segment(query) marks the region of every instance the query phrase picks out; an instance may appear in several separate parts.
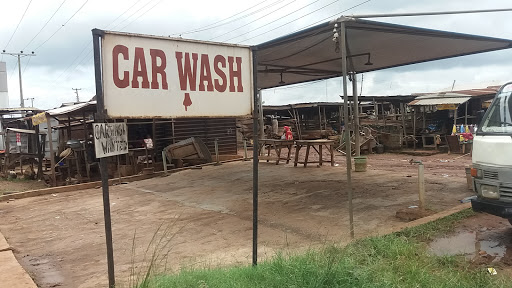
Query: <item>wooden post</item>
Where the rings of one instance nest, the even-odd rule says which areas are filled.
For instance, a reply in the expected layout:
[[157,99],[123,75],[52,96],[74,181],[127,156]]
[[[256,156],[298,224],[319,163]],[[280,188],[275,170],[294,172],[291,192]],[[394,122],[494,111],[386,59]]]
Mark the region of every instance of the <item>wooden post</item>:
[[468,102],[470,101],[466,101],[465,106],[465,128],[468,124]]
[[[456,128],[457,123],[457,119],[458,105],[457,106],[454,112],[454,125]],[[456,132],[458,132],[457,129]]]
[[[38,168],[37,177],[35,178],[40,179],[41,179],[43,174],[42,171],[42,163],[44,156],[42,152],[41,146],[41,142],[39,138],[40,137],[39,133],[40,133],[39,129],[39,125],[35,125],[36,138],[36,142],[38,159]],[[43,143],[44,145],[44,140]]]
[[318,106],[319,118],[320,133],[321,137],[319,138],[322,138],[322,121],[321,108],[322,107]]
[[375,121],[376,122],[378,122],[378,103],[374,97],[373,99],[374,105]]
[[424,173],[424,166],[421,162],[418,166],[418,178],[419,198],[419,205],[420,209],[425,209],[425,192]]
[[407,138],[406,127],[405,116],[406,112],[405,111],[405,107],[404,103],[400,103],[401,116],[402,120],[403,134],[403,138],[405,143],[406,149],[407,147]]
[[325,107],[323,107],[323,111],[324,123],[324,129],[327,130],[327,124],[328,120],[327,122]]
[[416,107],[414,107],[413,110],[413,149],[416,150]]
[[425,116],[426,114],[425,112],[426,106],[422,106],[422,115],[423,123],[422,128],[425,129],[426,127],[426,120]]
[[49,115],[46,115],[47,123],[47,132],[49,144],[49,149],[51,168],[52,186],[57,186],[56,180],[55,163],[55,158],[53,144],[52,133],[51,120]]

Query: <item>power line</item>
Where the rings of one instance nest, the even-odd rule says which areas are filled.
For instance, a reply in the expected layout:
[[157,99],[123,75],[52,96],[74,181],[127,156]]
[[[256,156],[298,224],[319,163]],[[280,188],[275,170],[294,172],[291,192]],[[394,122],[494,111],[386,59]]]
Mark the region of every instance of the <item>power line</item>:
[[[11,41],[18,29],[23,19],[31,4],[32,0],[30,0],[24,12],[13,33],[5,46],[5,49],[3,50],[7,49],[7,48]],[[2,61],[3,59],[3,54],[1,59]]]
[[86,0],[74,14],[63,24],[48,38],[42,43],[33,50],[37,50],[51,39],[52,39],[54,35],[58,33],[77,13],[86,5],[89,0]]
[[[260,17],[255,19],[252,21],[245,24],[234,29],[217,36],[213,37],[214,38],[209,39],[209,41],[223,36],[233,32],[253,23],[269,15],[274,13],[287,6],[291,4],[297,0],[292,0],[294,1],[289,2],[282,6],[277,8],[274,10]],[[308,5],[310,5],[316,2],[320,1],[321,0],[317,0],[312,3]]]
[[132,5],[116,18],[109,24],[105,27],[107,27],[111,25],[125,14],[138,3],[140,2],[137,0],[132,4]]
[[265,0],[261,2],[235,14],[223,19],[210,24],[205,26],[188,31],[187,31],[180,33],[176,33],[172,35],[182,35],[192,33],[194,33],[194,31],[206,28],[211,26],[217,24],[234,17],[243,13],[247,11],[264,3],[265,2],[269,1],[270,0]]
[[27,68],[29,64],[31,59],[32,59],[32,57],[28,57],[27,63],[26,63],[24,68],[22,72],[22,76],[25,72],[25,71]]
[[[251,15],[253,15],[266,9],[282,2],[281,0],[273,2],[272,3],[257,10],[247,15],[242,16],[229,21],[228,22],[213,26],[206,28],[198,29],[187,32],[179,33],[178,35],[182,35],[195,33],[213,29],[245,18]],[[228,19],[234,17],[232,16],[229,17],[225,19]],[[221,22],[225,20],[221,20],[220,22]],[[172,35],[176,35],[177,34],[174,34]]]
[[[284,24],[267,31],[241,41],[238,44],[244,41],[246,41],[250,40],[278,29],[282,27],[292,23],[302,18],[318,11],[332,4],[332,3],[329,4],[320,8],[295,19]],[[372,0],[367,0],[363,2],[353,6],[349,8],[325,18],[321,20],[307,26],[297,30],[297,31],[301,31],[307,27],[312,26],[318,23],[322,22],[335,16],[348,11],[364,4],[371,1]]]
[[114,29],[119,26],[132,17],[137,13],[144,8],[149,4],[155,0],[150,0],[143,5],[144,6],[139,7],[136,11],[131,14],[125,19],[119,23],[115,25],[115,26],[111,28]]
[[[287,14],[280,18],[265,24],[252,30],[247,33],[249,33],[262,28],[278,21],[284,18],[301,10],[321,0],[317,0],[294,11]],[[233,39],[234,39],[247,34],[242,34],[228,39],[224,41],[229,41]],[[337,0],[332,3],[327,5],[330,5],[340,0]]]
[[14,66],[10,74],[9,79],[10,80],[11,79],[13,75],[15,70],[16,70],[18,63],[17,61],[16,61]]
[[[84,62],[85,58],[93,51],[91,46],[92,42],[92,40],[88,40],[85,44],[81,50],[75,58],[71,63],[55,80],[52,86],[54,87],[57,85],[57,81],[64,75],[66,74],[66,77],[72,72],[76,70],[76,69],[80,64]],[[137,4],[140,2],[136,0],[133,4],[106,26],[108,30],[109,26],[113,24],[130,10]],[[87,47],[90,47],[90,49],[87,54],[87,55],[82,58],[80,58],[84,53]],[[128,17],[128,18],[122,21],[116,25],[111,28],[113,29],[117,26],[125,21],[131,17]],[[65,73],[76,63],[75,67],[67,74]]]
[[157,2],[156,1],[155,5],[154,5],[144,12],[138,16],[138,17],[131,21],[120,29],[121,30],[122,30],[131,24],[135,21],[137,20],[156,7],[159,4],[164,0],[161,0]]
[[63,5],[67,0],[63,0],[63,1],[58,7],[55,11],[47,21],[37,33],[26,45],[23,49],[24,51],[43,30],[53,18]]

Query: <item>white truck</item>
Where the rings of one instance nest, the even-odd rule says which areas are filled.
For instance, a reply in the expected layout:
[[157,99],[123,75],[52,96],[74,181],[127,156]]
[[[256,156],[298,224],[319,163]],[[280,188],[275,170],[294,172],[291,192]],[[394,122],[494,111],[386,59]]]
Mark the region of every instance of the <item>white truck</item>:
[[471,174],[472,176],[474,189],[477,194],[477,198],[472,200],[472,207],[474,211],[484,212],[505,218],[512,224],[512,81],[502,86],[498,91],[494,99],[486,112],[474,137],[473,141],[472,164]]

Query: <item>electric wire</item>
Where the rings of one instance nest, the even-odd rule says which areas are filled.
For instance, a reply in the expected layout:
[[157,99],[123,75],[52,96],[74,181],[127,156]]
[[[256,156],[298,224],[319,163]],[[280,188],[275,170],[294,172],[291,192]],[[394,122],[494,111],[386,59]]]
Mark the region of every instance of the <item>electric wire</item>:
[[[268,33],[273,31],[290,24],[304,17],[312,14],[329,6],[340,0],[336,0],[334,1],[308,13],[297,18],[293,20],[276,27],[272,29],[254,36],[246,39],[239,42],[237,43],[241,43],[241,42],[250,40]],[[248,33],[244,33],[246,34],[250,33],[251,31],[248,32]],[[370,0],[369,0],[367,1],[372,1]]]
[[22,74],[22,76],[25,72],[31,60],[32,56],[28,56],[28,59],[23,69]]
[[[5,46],[4,50],[6,50],[10,43],[17,31],[21,23],[25,16],[25,15],[29,8],[31,4],[32,0],[30,0],[26,8],[13,33],[9,39],[6,45]],[[3,54],[0,60],[0,61],[3,60]]]
[[[321,0],[317,0],[292,12],[289,13],[280,18],[265,24],[250,31],[248,33],[253,32],[267,26],[280,20],[303,9]],[[237,38],[247,34],[247,33],[245,33],[228,39],[224,41],[229,41]],[[340,1],[338,0],[335,1],[321,8],[322,9],[334,3]]]
[[[255,22],[278,11],[283,8],[291,4],[297,0],[292,0],[294,1],[289,2],[282,6],[277,8],[274,10],[249,22],[234,29],[209,39],[209,41],[216,39],[223,36],[231,33]],[[316,2],[320,1],[321,0],[317,0],[312,3],[305,6],[304,7],[308,6]],[[282,19],[283,17],[279,18]],[[295,13],[297,11],[296,9]]]
[[18,60],[17,62],[16,60],[15,65],[12,70],[9,77],[9,81],[11,79],[14,73],[14,72],[16,69],[18,65]]
[[[229,21],[228,22],[213,26],[208,28],[200,29],[190,32],[185,33],[181,33],[179,34],[180,36],[182,35],[195,33],[213,29],[219,27],[232,23],[239,20],[244,19],[251,15],[253,15],[262,11],[270,7],[280,3],[283,1],[279,0],[278,1],[272,2],[272,3],[257,10],[247,15],[244,15]],[[172,34],[175,35],[177,34]]]
[[131,24],[139,19],[147,13],[153,9],[164,0],[159,0],[159,1],[155,3],[156,4],[152,6],[147,10],[138,16],[138,17],[131,21],[120,29],[121,30],[122,30]]
[[62,2],[51,16],[42,27],[31,40],[27,43],[23,49],[24,50],[35,40],[53,18],[57,13],[63,5],[67,0],[63,0],[63,2]]
[[138,3],[140,2],[137,0],[132,4],[132,5],[116,18],[109,24],[105,27],[109,27],[111,25],[127,13],[132,8]]
[[86,5],[89,0],[86,0],[74,14],[63,24],[48,38],[44,41],[38,46],[33,50],[37,50],[45,44],[57,34],[61,29],[67,25],[67,23],[73,19],[76,14]]
[[171,34],[174,35],[183,35],[187,34],[194,33],[198,30],[199,30],[210,27],[210,26],[215,25],[229,19],[241,14],[270,0],[265,0],[261,2],[235,14],[223,19],[210,24],[206,25],[202,27],[179,33]]
[[136,11],[131,14],[125,19],[123,20],[119,23],[115,25],[115,26],[111,28],[114,29],[117,27],[118,27],[126,21],[132,17],[137,13],[148,5],[155,0],[150,0],[147,2],[136,10]]

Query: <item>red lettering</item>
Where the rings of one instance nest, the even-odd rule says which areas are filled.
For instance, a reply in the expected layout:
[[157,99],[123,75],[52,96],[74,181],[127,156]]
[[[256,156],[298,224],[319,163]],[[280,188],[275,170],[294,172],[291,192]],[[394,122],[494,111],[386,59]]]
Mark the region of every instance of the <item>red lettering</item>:
[[126,46],[122,45],[117,45],[113,48],[112,52],[113,62],[113,80],[115,85],[119,88],[125,88],[129,86],[129,72],[127,71],[123,71],[123,78],[122,80],[119,76],[119,54],[122,54],[124,60],[129,60],[128,49]]
[[197,64],[198,54],[196,53],[192,53],[193,65],[193,71],[191,68],[190,57],[189,53],[185,53],[185,58],[184,65],[182,60],[183,56],[183,53],[177,51],[175,54],[178,64],[178,74],[180,82],[180,87],[183,91],[187,90],[187,79],[189,84],[191,91],[196,91]]
[[[159,89],[159,84],[157,76],[160,74],[162,81],[162,89],[168,90],[168,86],[165,69],[166,67],[166,58],[165,54],[162,50],[154,49],[150,49],[151,60],[152,64],[152,76],[151,89]],[[160,60],[160,65],[158,65],[157,60],[158,57]]]
[[237,88],[237,92],[243,92],[242,78],[241,67],[242,60],[241,57],[236,57],[237,70],[234,70],[233,63],[234,65],[234,57],[230,56],[228,57],[229,69],[230,82],[229,91],[231,92],[235,92],[234,78],[236,77],[238,80]]
[[209,58],[207,54],[201,54],[201,73],[199,83],[199,91],[205,91],[205,87],[204,83],[206,80],[207,84],[207,88],[206,86],[207,91],[213,91],[213,84],[210,67]]
[[221,64],[222,68],[226,68],[226,58],[221,55],[216,55],[214,59],[214,69],[216,73],[222,80],[222,85],[218,79],[215,79],[215,89],[219,92],[223,92],[226,90],[227,84],[227,80],[225,72],[219,67],[219,64]]
[[142,88],[148,89],[150,87],[147,73],[147,69],[145,59],[144,52],[143,48],[137,47],[135,48],[134,67],[134,68],[132,80],[132,88],[139,88],[139,83],[138,78],[142,76]]

